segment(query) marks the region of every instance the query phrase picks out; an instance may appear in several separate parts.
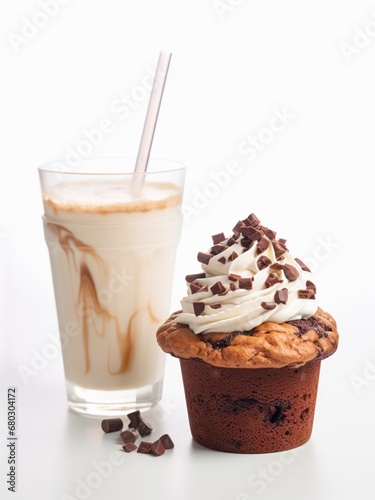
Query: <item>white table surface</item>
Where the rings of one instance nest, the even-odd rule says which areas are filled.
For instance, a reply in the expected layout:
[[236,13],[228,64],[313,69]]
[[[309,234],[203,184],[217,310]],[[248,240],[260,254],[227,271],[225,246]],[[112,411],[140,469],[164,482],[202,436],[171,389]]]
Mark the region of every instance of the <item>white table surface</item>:
[[[260,498],[316,499],[320,498],[347,499],[357,496],[359,492],[371,491],[374,462],[373,448],[375,444],[373,428],[373,392],[361,398],[350,394],[341,383],[333,360],[323,368],[313,436],[309,443],[292,452],[258,455],[236,455],[212,451],[195,444],[190,435],[177,362],[173,360],[168,365],[163,404],[145,414],[154,424],[153,438],[168,432],[175,442],[175,448],[160,457],[121,452],[107,478],[101,475],[100,485],[85,498],[99,499],[112,498],[220,499],[246,500]],[[83,489],[76,491],[80,480],[96,486],[98,480],[95,465],[114,460],[113,452],[121,449],[118,433],[104,435],[100,427],[100,420],[81,417],[67,411],[63,385],[57,377],[41,376],[38,383],[29,388],[18,386],[17,470],[18,498],[64,499],[85,497]],[[4,458],[5,440],[2,432],[2,459]],[[3,473],[1,491],[5,490]],[[7,377],[8,384],[15,382]]]
[[[203,448],[191,440],[178,361],[168,356],[163,401],[143,417],[155,426],[152,435],[155,439],[164,433],[169,433],[175,443],[175,448],[158,457],[122,452],[118,433],[104,435],[100,427],[100,419],[82,417],[67,410],[61,360],[59,356],[51,360],[46,367],[28,380],[28,386],[23,382],[11,354],[2,360],[1,395],[1,498],[14,498],[6,491],[5,472],[7,465],[5,407],[7,386],[17,386],[17,499],[121,499],[125,498],[148,499],[221,499],[225,500],[282,499],[299,500],[372,498],[375,442],[374,423],[374,402],[375,370],[364,372],[366,359],[374,361],[374,350],[349,363],[346,356],[350,349],[347,339],[343,339],[343,344],[335,355],[322,363],[321,377],[313,435],[308,443],[292,452],[255,455],[241,455],[222,453]],[[353,385],[354,376],[361,377],[354,379],[360,384],[356,391]],[[83,483],[91,485],[91,489],[83,488]],[[112,466],[105,465],[112,461]]]

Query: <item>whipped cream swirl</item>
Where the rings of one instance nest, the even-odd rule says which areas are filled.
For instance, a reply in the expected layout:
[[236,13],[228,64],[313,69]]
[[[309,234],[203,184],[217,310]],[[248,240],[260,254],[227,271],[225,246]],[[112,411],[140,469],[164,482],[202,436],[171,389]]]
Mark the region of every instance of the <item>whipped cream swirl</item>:
[[198,259],[202,264],[203,273],[187,276],[188,294],[181,302],[183,312],[176,319],[179,323],[187,324],[194,333],[248,331],[267,321],[278,323],[299,319],[307,319],[315,313],[318,307],[315,300],[316,287],[309,279],[309,268],[299,259],[295,259],[290,255],[283,239],[276,239],[276,233],[261,224],[255,215],[251,214],[248,218],[238,222],[233,229],[234,233],[230,238],[225,238],[224,234],[212,236],[214,244],[208,253],[198,253]]

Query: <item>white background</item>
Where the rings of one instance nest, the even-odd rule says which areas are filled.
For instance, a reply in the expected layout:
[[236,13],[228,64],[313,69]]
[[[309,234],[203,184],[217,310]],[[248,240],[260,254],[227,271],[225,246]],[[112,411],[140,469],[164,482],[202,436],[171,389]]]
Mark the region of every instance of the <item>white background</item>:
[[[50,271],[40,216],[42,211],[36,167],[43,162],[64,158],[72,148],[76,151],[87,133],[110,119],[111,131],[89,152],[93,156],[135,156],[149,99],[142,82],[156,64],[160,50],[171,50],[173,56],[153,148],[153,156],[183,160],[188,166],[185,199],[186,218],[178,258],[171,310],[176,309],[185,290],[184,274],[198,272],[196,253],[209,247],[211,234],[228,231],[251,212],[286,239],[293,254],[307,261],[314,272],[313,281],[317,284],[319,304],[337,318],[341,340],[339,351],[323,364],[314,433],[310,442],[293,455],[238,456],[208,451],[191,442],[177,360],[168,359],[163,405],[150,415],[158,434],[169,431],[176,443],[176,449],[157,459],[137,454],[124,455],[97,487],[85,493],[87,498],[192,499],[332,499],[371,498],[373,472],[375,364],[373,266],[373,193],[375,89],[375,3],[362,0],[317,0],[313,2],[266,0],[158,0],[86,0],[54,1],[47,16],[41,7],[43,0],[2,0],[0,7],[1,54],[0,105],[0,276],[1,378],[0,407],[0,497],[12,498],[7,491],[6,390],[9,385],[18,387],[18,425],[17,472],[18,498],[46,499],[85,498],[76,486],[95,472],[95,464],[110,460],[111,453],[119,448],[112,437],[103,437],[97,422],[70,414],[66,409],[61,358],[56,356],[25,382],[19,372],[21,366],[29,366],[57,332]],[[265,131],[281,111],[288,117],[277,132]],[[258,150],[243,146],[250,136],[257,138]],[[119,111],[118,102],[129,97],[129,107]],[[235,175],[223,174],[229,163],[235,166]]]

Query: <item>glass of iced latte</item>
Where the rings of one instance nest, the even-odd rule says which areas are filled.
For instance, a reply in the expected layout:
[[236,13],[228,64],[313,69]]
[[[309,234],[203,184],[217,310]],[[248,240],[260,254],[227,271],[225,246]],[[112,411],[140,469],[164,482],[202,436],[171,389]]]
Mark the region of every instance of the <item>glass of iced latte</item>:
[[185,171],[184,165],[177,162],[151,159],[146,173],[133,174],[135,159],[89,159],[80,161],[79,166],[71,166],[66,162],[56,162],[39,167],[44,207],[44,232],[50,255],[69,404],[72,410],[91,415],[108,415],[125,413],[130,409],[148,409],[161,399],[164,369],[164,355],[156,344],[155,333],[169,312],[175,257],[182,224],[181,206]]

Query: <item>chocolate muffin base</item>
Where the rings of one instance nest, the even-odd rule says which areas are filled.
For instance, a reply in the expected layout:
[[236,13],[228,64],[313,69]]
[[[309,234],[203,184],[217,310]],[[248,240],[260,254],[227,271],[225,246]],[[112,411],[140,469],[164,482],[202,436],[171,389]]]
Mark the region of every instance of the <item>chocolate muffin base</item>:
[[192,437],[199,444],[215,450],[236,453],[265,453],[285,451],[302,445],[308,441],[312,431],[320,368],[320,360],[314,360],[298,368],[267,368],[253,369],[216,367],[202,361],[193,359],[180,359],[188,413]]

